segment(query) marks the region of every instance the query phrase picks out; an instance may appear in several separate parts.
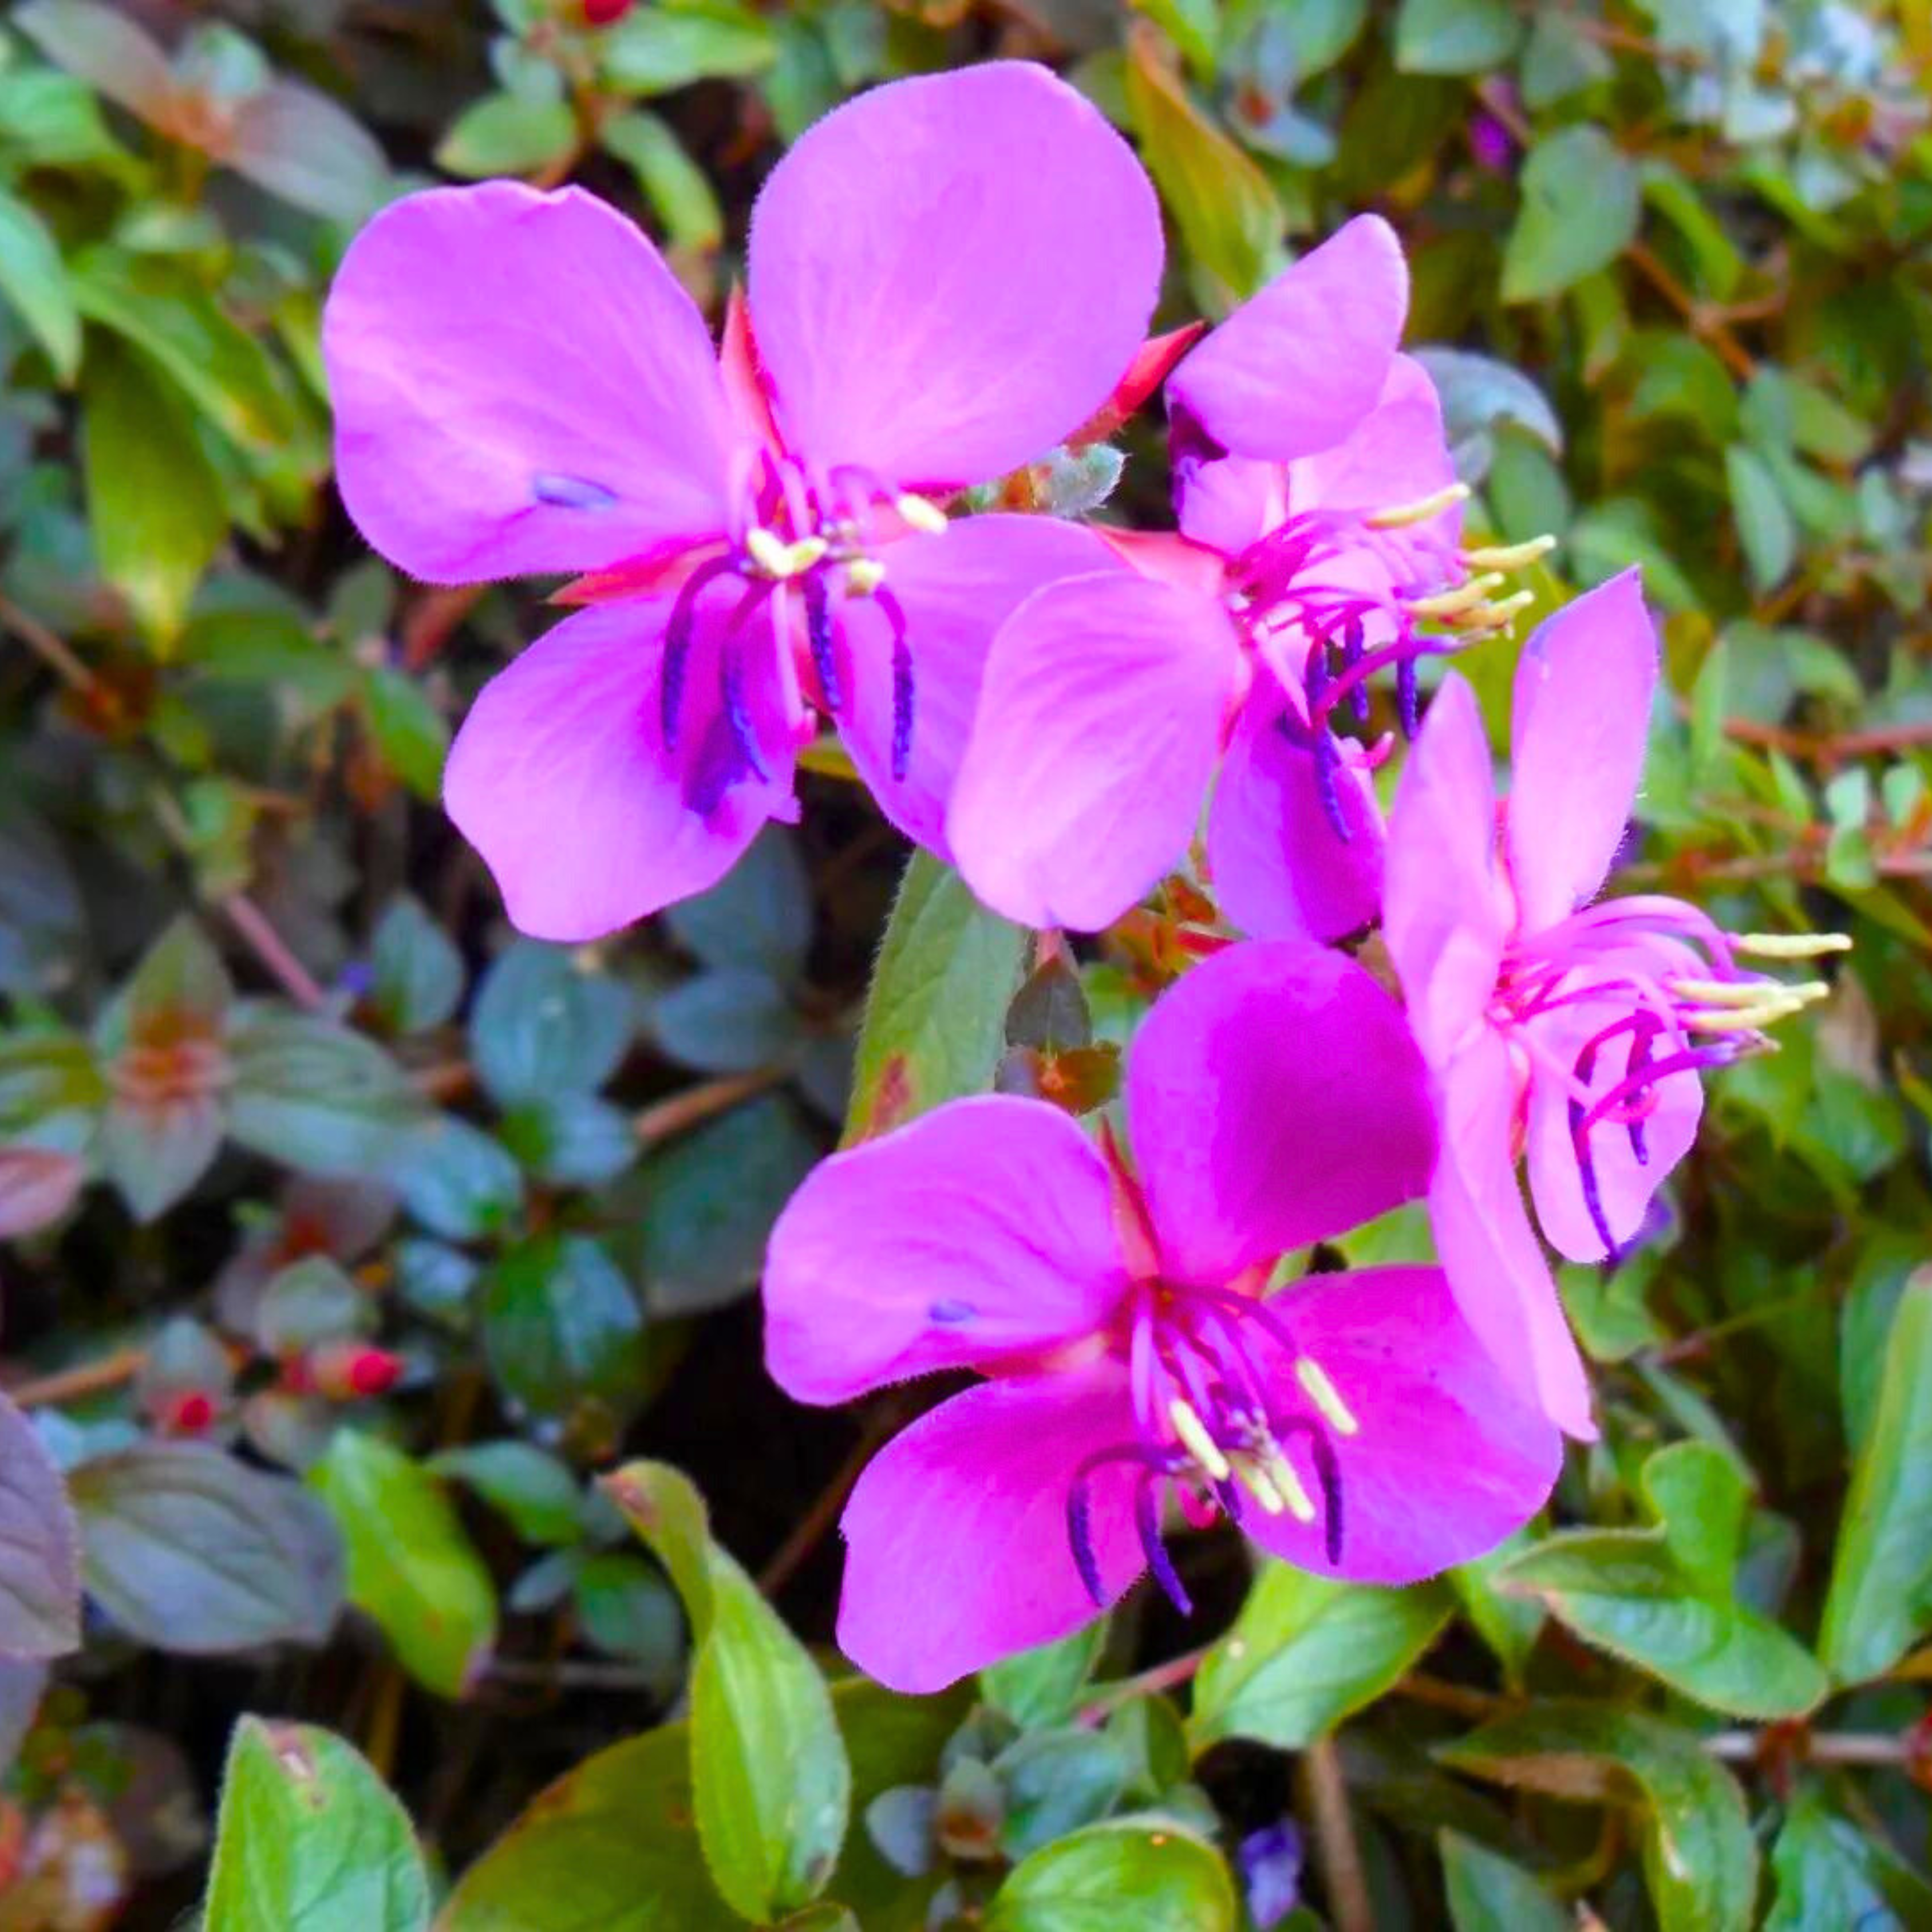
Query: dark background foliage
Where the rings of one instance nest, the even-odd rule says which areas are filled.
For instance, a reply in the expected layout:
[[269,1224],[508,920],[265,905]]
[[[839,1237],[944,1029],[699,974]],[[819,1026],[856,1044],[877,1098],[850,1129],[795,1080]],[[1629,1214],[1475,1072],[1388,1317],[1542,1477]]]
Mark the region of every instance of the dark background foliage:
[[[1400,0],[615,4],[482,0],[25,0],[0,19],[0,1261],[9,1415],[3,1503],[51,1456],[78,1517],[86,1625],[71,1633],[49,1577],[0,1555],[10,1650],[0,1668],[0,1928],[170,1924],[204,1896],[208,1928],[420,1928],[452,1877],[448,1927],[901,1925],[1549,1927],[1932,1924],[1932,1238],[1927,357],[1932,344],[1932,25],[1912,0]],[[866,83],[1003,52],[1052,60],[1132,134],[1163,194],[1172,248],[1164,323],[1222,314],[1304,242],[1364,206],[1394,220],[1414,264],[1414,315],[1489,529],[1557,536],[1541,604],[1637,561],[1666,624],[1669,689],[1623,882],[1685,892],[1734,926],[1843,927],[1858,945],[1822,1018],[1714,1083],[1708,1127],[1654,1240],[1618,1270],[1565,1271],[1570,1312],[1599,1370],[1604,1440],[1574,1454],[1548,1520],[1486,1564],[1402,1594],[1316,1583],[1211,1537],[1184,1550],[1196,1624],[1136,1600],[1102,1631],[919,1705],[844,1680],[829,1649],[839,1498],[860,1457],[924,1396],[807,1413],[764,1378],[753,1286],[770,1219],[839,1128],[999,1082],[1086,1111],[1108,1097],[1120,1042],[1174,963],[1175,894],[1057,964],[899,847],[830,749],[811,758],[802,826],[770,834],[715,894],[610,943],[570,952],[520,941],[435,801],[448,735],[484,678],[547,621],[537,591],[426,592],[369,558],[334,500],[316,326],[330,270],[357,221],[408,182],[502,173],[592,186],[642,220],[714,314],[739,267],[751,196],[787,140]],[[1004,486],[1010,502],[1084,511],[1114,482],[1106,452],[1051,458]],[[1132,427],[1120,506],[1158,521],[1166,494],[1156,426]],[[1500,725],[1514,646],[1468,661]],[[1413,1252],[1412,1217],[1352,1240],[1350,1258]]]

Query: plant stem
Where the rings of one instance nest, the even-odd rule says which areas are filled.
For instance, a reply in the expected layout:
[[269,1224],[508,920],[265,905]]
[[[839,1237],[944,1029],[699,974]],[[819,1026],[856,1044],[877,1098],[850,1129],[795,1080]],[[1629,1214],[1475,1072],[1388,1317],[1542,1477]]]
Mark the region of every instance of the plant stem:
[[1333,1737],[1324,1737],[1304,1751],[1300,1761],[1305,1792],[1314,1829],[1317,1858],[1322,1874],[1330,1916],[1337,1932],[1374,1932],[1373,1909],[1349,1810],[1346,1784]]

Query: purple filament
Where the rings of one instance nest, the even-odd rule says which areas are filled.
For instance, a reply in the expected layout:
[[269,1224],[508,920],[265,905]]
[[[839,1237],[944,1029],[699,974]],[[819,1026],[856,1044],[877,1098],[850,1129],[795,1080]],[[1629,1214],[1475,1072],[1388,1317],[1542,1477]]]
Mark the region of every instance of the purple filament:
[[805,575],[801,586],[812,660],[826,710],[836,715],[842,706],[843,695],[834,652],[834,643],[827,592],[822,575],[815,569]]
[[760,754],[745,689],[742,655],[728,642],[720,658],[720,694],[724,713],[734,743],[744,766],[761,782],[768,780],[769,774]]
[[907,622],[903,608],[890,591],[881,586],[873,592],[874,601],[886,617],[892,635],[892,724],[890,773],[896,782],[904,782],[909,766],[916,714],[916,692],[914,668],[907,634]]
[[1172,1563],[1161,1534],[1159,1516],[1159,1480],[1150,1469],[1143,1474],[1136,1488],[1136,1522],[1142,1544],[1157,1583],[1181,1616],[1191,1616],[1192,1605]]
[[694,634],[697,602],[704,589],[722,576],[736,574],[734,564],[728,559],[718,559],[701,565],[693,571],[678,591],[667,622],[660,694],[662,735],[667,750],[676,752],[680,735],[683,693]]

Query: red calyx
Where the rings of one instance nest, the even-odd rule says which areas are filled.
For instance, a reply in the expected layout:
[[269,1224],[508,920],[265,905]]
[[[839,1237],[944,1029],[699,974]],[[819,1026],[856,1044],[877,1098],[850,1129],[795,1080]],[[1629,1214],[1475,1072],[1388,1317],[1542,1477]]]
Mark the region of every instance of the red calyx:
[[582,13],[586,22],[594,28],[608,26],[619,22],[630,10],[634,0],[581,0]]
[[190,1390],[176,1396],[164,1403],[157,1420],[162,1429],[172,1434],[193,1436],[203,1432],[212,1424],[217,1412],[214,1398],[205,1390]]

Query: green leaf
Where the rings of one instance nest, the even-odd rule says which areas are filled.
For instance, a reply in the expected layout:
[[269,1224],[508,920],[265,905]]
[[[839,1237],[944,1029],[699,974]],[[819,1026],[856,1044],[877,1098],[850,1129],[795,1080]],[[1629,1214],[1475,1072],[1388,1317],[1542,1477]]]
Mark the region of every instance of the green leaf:
[[1818,1646],[1825,1665],[1840,1682],[1856,1682],[1882,1675],[1932,1626],[1932,1268],[1914,1273],[1900,1296],[1886,1351],[1876,1416],[1854,1464],[1841,1521]]
[[1932,1924],[1932,1885],[1891,1846],[1873,1820],[1858,1825],[1832,1809],[1820,1786],[1808,1783],[1791,1806],[1770,1854],[1777,1894],[1762,1932],[1814,1932],[1814,1928],[1910,1928]]
[[1450,1912],[1456,1932],[1567,1932],[1574,1922],[1556,1898],[1516,1863],[1454,1832],[1445,1830],[1437,1834]]
[[516,94],[500,92],[484,96],[466,108],[436,148],[436,164],[449,173],[467,178],[533,173],[572,152],[579,136],[576,114],[567,100],[534,100]]
[[1192,257],[1236,298],[1251,295],[1264,279],[1280,242],[1283,216],[1276,193],[1256,163],[1196,107],[1179,77],[1165,64],[1157,34],[1137,32],[1130,40],[1126,77],[1126,100],[1147,165]]
[[1196,1678],[1189,1732],[1197,1749],[1225,1738],[1246,1737],[1284,1749],[1300,1749],[1328,1734],[1344,1718],[1384,1693],[1432,1644],[1450,1614],[1452,1600],[1444,1588],[1432,1584],[1400,1591],[1338,1582],[1271,1561],[1264,1563],[1234,1627],[1207,1652]]
[[610,117],[601,128],[598,140],[604,149],[630,168],[674,246],[711,252],[722,247],[724,217],[707,176],[686,151],[669,124],[659,116],[642,109],[631,109]]
[[583,1504],[577,1479],[568,1467],[549,1452],[521,1441],[507,1439],[471,1444],[440,1452],[428,1465],[434,1473],[462,1480],[507,1519],[525,1541],[568,1546],[580,1541],[584,1532]]
[[743,1932],[743,1922],[713,1891],[694,1834],[688,1734],[683,1724],[663,1726],[598,1752],[545,1789],[463,1878],[438,1921],[438,1932]]
[[710,1541],[701,1502],[686,1480],[662,1466],[632,1463],[607,1481],[608,1491],[669,1571],[684,1600],[698,1646],[690,1690],[692,1763],[699,1833],[706,1862],[722,1893],[745,1916],[761,1923],[808,1904],[823,1891],[836,1865],[848,1825],[852,1774],[829,1696],[817,1667],[733,1558]]
[[1417,74],[1472,74],[1500,65],[1514,55],[1524,32],[1523,16],[1505,0],[1401,0],[1394,27],[1394,58],[1399,70]]
[[1076,1830],[1102,1820],[1115,1808],[1132,1768],[1121,1743],[1106,1732],[1069,1726],[1027,1733],[1002,1750],[992,1766],[1005,1798],[999,1848],[1007,1858],[1017,1860]]
[[1449,1767],[1507,1785],[1577,1802],[1615,1804],[1640,1810],[1644,1821],[1644,1865],[1662,1932],[1744,1932],[1752,1922],[1759,1857],[1742,1795],[1730,1773],[1704,1754],[1694,1736],[1643,1714],[1576,1701],[1551,1700],[1491,1724],[1438,1751]]
[[660,994],[650,1008],[650,1028],[666,1054],[681,1065],[702,1072],[721,1074],[746,1072],[780,1063],[798,1048],[805,1036],[803,1023],[789,992],[760,967],[724,967],[700,973]]
[[682,4],[638,7],[603,36],[598,57],[603,80],[618,92],[646,96],[671,92],[705,79],[742,77],[760,73],[777,58],[777,46],[770,27],[754,12],[734,5],[699,4],[686,0]]
[[80,370],[82,325],[57,242],[32,208],[13,195],[0,192],[0,293],[13,305],[46,352],[62,384],[71,384]]
[[635,1163],[640,1150],[632,1118],[621,1109],[592,1095],[566,1090],[548,1099],[524,1102],[506,1112],[499,1128],[505,1144],[518,1160],[541,1179],[560,1186],[593,1186],[609,1181]]
[[629,1000],[623,988],[610,980],[580,968],[574,955],[562,947],[520,940],[496,958],[484,977],[470,1022],[470,1045],[479,1077],[494,1097],[504,1105],[548,1096],[562,1088],[590,1092],[602,1086],[616,1070],[629,1046],[633,1021]]
[[1028,941],[1024,929],[982,908],[957,874],[922,851],[916,851],[907,866],[874,969],[856,1055],[852,1104],[843,1138],[847,1145],[878,1135],[948,1100],[986,1090],[1004,1050],[1005,1011],[1019,980]]
[[77,1648],[80,1642],[80,1557],[76,1522],[64,1481],[37,1431],[14,1403],[0,1395],[0,1658],[15,1660],[58,1657]]
[[90,526],[101,574],[124,596],[144,633],[158,647],[170,644],[182,628],[194,590],[227,533],[227,517],[218,482],[188,422],[176,402],[131,356],[105,347],[89,358],[83,390],[84,470]]
[[1061,1724],[1070,1718],[1079,1705],[1107,1640],[1108,1624],[1100,1618],[1060,1640],[1019,1654],[981,1672],[980,1683],[985,1701],[1025,1730]]
[[1092,1826],[1032,1854],[1006,1876],[985,1918],[987,1932],[1234,1932],[1239,1921],[1234,1892],[1227,1869],[1212,1848],[1179,1829],[1123,1822]]
[[685,1620],[675,1594],[660,1570],[646,1558],[628,1551],[600,1551],[582,1558],[572,1582],[573,1602],[584,1639],[599,1649],[640,1665],[654,1694],[667,1701],[678,1690],[685,1660]]
[[233,1732],[226,1765],[202,1932],[254,1932],[271,1923],[280,1932],[327,1932],[352,1924],[360,1932],[427,1932],[432,1906],[428,1878],[406,1814],[365,1760],[344,1739],[317,1726],[242,1717]]
[[462,956],[453,942],[415,897],[403,893],[392,902],[376,929],[371,946],[371,1004],[391,1031],[405,1035],[428,1030],[448,1021],[460,1001],[466,979]]
[[788,987],[796,982],[802,970],[814,930],[812,885],[798,852],[795,835],[783,826],[769,824],[718,885],[669,908],[662,917],[680,943],[709,967],[761,968],[772,980]]
[[380,664],[365,671],[362,681],[362,701],[371,740],[390,770],[418,796],[432,802],[440,797],[442,771],[449,745],[449,724],[420,681],[400,668]]
[[1636,236],[1642,211],[1637,170],[1603,130],[1592,124],[1570,126],[1537,144],[1521,171],[1521,207],[1506,247],[1501,288],[1504,300],[1514,304],[1540,300],[1560,293],[1610,264]]
[[198,1655],[274,1642],[322,1643],[330,1635],[342,1601],[341,1545],[326,1515],[296,1482],[248,1468],[222,1451],[198,1444],[155,1442],[82,1463],[71,1473],[69,1492],[80,1527],[82,1579],[87,1592],[131,1637],[163,1649]]
[[372,1435],[340,1427],[308,1479],[334,1516],[347,1548],[349,1600],[382,1628],[405,1668],[425,1686],[445,1696],[461,1696],[486,1665],[496,1635],[496,1603],[492,1581],[436,1478],[394,1447]]
[[1754,587],[1762,592],[1772,588],[1788,574],[1796,559],[1798,544],[1798,527],[1770,468],[1760,453],[1745,444],[1732,444],[1726,452],[1725,463],[1733,514]]
[[493,1375],[512,1408],[544,1417],[567,1418],[590,1403],[618,1413],[633,1405],[642,1391],[644,1364],[644,1318],[632,1287],[601,1245],[587,1236],[550,1232],[512,1247],[484,1275],[482,1302],[482,1337]]
[[428,1120],[394,1141],[388,1178],[410,1215],[433,1232],[454,1241],[474,1239],[505,1230],[523,1204],[524,1176],[514,1156],[493,1136],[459,1117],[445,1114]]
[[400,1066],[373,1042],[326,1019],[266,1004],[245,1010],[230,1034],[235,1075],[230,1097],[229,1130],[234,1138],[266,1156],[303,1171],[336,1176],[383,1178],[403,1132],[413,1128],[426,1116],[424,1102]]

